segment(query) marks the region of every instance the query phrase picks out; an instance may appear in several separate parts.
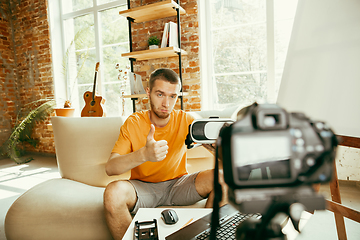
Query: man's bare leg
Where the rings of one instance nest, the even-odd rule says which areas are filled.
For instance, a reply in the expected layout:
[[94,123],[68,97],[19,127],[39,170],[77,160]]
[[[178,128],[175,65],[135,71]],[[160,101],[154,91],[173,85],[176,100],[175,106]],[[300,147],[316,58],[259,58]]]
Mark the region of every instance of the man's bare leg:
[[132,184],[127,181],[117,181],[109,184],[106,188],[104,194],[104,201],[105,215],[108,227],[112,235],[115,240],[122,239],[126,231],[132,220],[130,212],[134,207],[137,200],[136,192]]
[[[200,196],[205,197],[203,198],[208,198],[206,203],[205,206],[207,208],[212,208],[213,206],[214,194],[214,188],[213,190],[214,182],[214,170],[204,170],[206,171],[201,171],[197,176],[195,180],[195,185],[196,189]],[[222,190],[222,199],[218,205],[222,206],[228,203],[228,198],[227,194],[228,188],[223,179],[223,176],[222,171],[219,171],[219,182],[221,186]]]

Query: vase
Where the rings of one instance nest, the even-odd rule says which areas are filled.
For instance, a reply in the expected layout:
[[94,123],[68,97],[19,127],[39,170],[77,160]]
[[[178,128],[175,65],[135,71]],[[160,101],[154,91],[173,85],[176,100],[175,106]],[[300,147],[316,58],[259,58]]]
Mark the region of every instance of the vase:
[[75,110],[74,108],[54,108],[56,116],[69,117],[73,117]]
[[151,45],[150,44],[149,49],[158,49],[160,47],[157,45]]

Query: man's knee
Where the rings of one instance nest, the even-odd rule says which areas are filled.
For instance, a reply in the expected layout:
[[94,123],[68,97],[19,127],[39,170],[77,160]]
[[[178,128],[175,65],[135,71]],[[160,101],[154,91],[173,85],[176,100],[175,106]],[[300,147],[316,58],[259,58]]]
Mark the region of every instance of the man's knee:
[[135,204],[137,199],[135,190],[131,183],[127,181],[115,181],[108,184],[104,192],[104,205],[106,210],[110,212],[112,212],[117,209],[119,209],[126,206],[129,210],[133,208]]
[[213,189],[213,181],[214,171],[212,170],[204,170],[206,171],[201,171],[197,176],[195,180],[195,186],[198,193],[203,197],[207,197]]
[[[199,173],[195,181],[196,188],[200,195],[204,196],[205,195],[210,193],[214,188],[214,170],[206,170]],[[227,193],[227,185],[224,180],[223,171],[221,168],[218,173],[218,181],[222,188],[223,192],[226,191]]]

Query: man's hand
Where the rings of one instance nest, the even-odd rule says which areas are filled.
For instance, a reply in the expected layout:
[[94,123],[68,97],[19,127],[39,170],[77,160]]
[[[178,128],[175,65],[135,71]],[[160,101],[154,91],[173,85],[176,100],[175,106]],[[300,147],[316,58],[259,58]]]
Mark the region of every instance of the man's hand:
[[146,157],[148,161],[154,162],[158,162],[164,160],[168,152],[168,148],[167,141],[165,140],[155,141],[154,137],[155,129],[154,125],[152,123],[151,126],[149,133],[147,137],[147,140],[145,148]]

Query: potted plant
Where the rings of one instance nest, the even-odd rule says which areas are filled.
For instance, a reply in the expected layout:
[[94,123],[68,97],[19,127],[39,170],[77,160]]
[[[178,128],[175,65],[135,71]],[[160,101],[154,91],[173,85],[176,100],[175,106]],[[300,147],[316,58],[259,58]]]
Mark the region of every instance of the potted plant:
[[26,153],[26,148],[24,143],[27,143],[34,147],[36,147],[39,141],[38,139],[32,137],[32,133],[36,123],[41,122],[47,119],[51,114],[55,105],[55,99],[40,99],[29,103],[24,105],[19,111],[16,118],[15,125],[10,136],[9,137],[0,148],[0,154],[11,159],[18,164],[26,163],[34,159],[33,158],[24,156]]
[[160,40],[157,36],[150,36],[148,39],[149,50],[150,49],[155,49],[159,48]]
[[76,108],[71,108],[71,102],[70,100],[66,100],[64,104],[63,108],[58,107],[54,109],[56,116],[72,117],[74,115],[75,109]]

